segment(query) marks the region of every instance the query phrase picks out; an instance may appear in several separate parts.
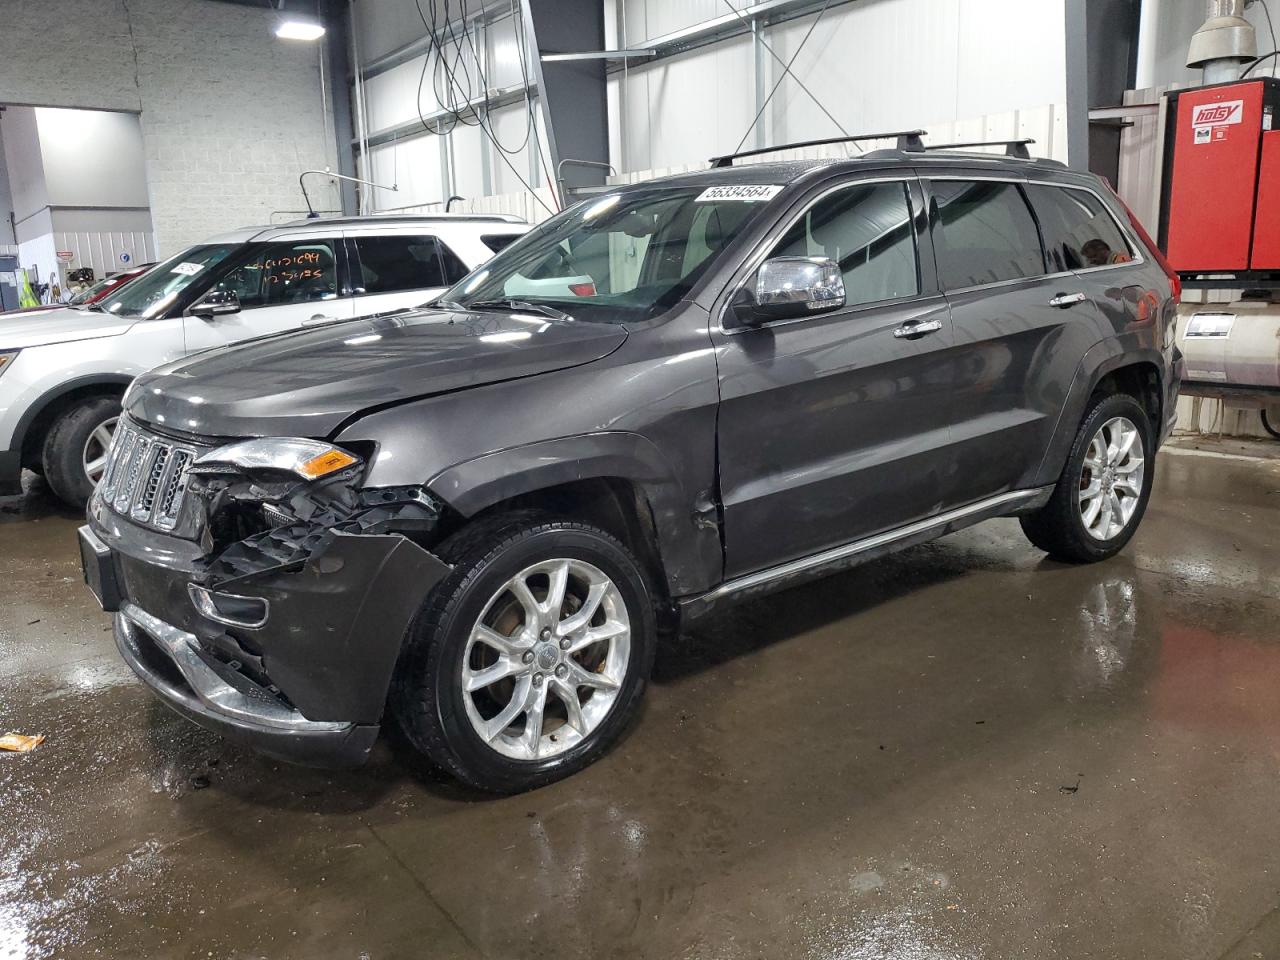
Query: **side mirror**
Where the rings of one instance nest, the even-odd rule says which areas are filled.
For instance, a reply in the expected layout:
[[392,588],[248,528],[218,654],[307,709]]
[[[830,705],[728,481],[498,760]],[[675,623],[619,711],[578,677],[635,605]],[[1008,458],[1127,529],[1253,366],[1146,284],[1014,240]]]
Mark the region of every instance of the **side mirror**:
[[730,312],[736,326],[751,326],[779,320],[800,318],[842,307],[846,299],[842,274],[835,261],[824,257],[788,257],[773,258],[762,264],[756,274],[754,284],[747,284],[735,299]]
[[191,306],[188,311],[191,315],[207,319],[212,319],[217,316],[226,315],[240,312],[241,305],[235,292],[215,289],[208,292]]

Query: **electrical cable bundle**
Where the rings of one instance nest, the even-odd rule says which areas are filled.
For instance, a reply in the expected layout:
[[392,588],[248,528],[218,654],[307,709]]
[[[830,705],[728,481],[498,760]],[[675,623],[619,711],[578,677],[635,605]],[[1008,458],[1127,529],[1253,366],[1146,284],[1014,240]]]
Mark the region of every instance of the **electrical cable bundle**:
[[[556,212],[541,199],[532,185],[511,160],[529,145],[531,140],[544,167],[554,203],[559,207],[560,202],[534,116],[527,63],[527,40],[517,0],[511,0],[511,14],[523,86],[525,129],[519,145],[511,147],[501,142],[491,121],[491,86],[482,64],[483,59],[468,24],[468,0],[456,0],[457,18],[462,24],[461,39],[451,13],[449,0],[442,0],[442,17],[437,14],[436,3],[430,2],[430,17],[423,11],[422,0],[414,1],[426,32],[427,46],[418,85],[416,106],[424,131],[447,136],[460,124],[478,128],[494,147],[503,161],[540,206],[550,214]],[[447,119],[439,119],[433,128],[422,112],[422,94],[428,72],[433,66],[432,89],[435,99],[447,113]],[[464,57],[464,42],[472,55],[472,64],[468,64]],[[454,51],[451,64],[448,47]]]

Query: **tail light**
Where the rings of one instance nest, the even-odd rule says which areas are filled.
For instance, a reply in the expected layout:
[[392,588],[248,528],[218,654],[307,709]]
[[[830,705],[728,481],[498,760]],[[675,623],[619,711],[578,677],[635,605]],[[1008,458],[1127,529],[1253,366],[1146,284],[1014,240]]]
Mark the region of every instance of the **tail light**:
[[1116,195],[1118,200],[1125,211],[1133,228],[1147,249],[1169,279],[1171,290],[1171,297],[1175,303],[1180,302],[1182,291],[1182,282],[1180,277],[1153,239],[1149,235],[1140,221],[1124,201]]
[[569,289],[575,296],[582,297],[592,297],[596,295],[597,291],[593,281],[569,284]]

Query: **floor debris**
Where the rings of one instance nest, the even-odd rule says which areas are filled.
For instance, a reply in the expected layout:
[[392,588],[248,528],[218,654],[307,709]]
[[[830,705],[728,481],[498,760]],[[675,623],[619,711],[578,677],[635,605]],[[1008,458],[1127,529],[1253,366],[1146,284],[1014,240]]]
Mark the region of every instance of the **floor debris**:
[[22,753],[30,752],[46,740],[44,735],[36,735],[32,736],[12,733],[0,737],[0,750]]

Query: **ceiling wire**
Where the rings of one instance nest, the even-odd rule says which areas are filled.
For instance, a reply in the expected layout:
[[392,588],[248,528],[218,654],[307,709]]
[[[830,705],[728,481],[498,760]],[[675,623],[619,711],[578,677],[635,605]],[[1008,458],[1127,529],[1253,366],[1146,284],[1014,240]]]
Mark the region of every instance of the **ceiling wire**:
[[[790,68],[790,62],[785,62],[764,39],[760,31],[755,31],[755,40],[760,43],[775,61],[783,66],[785,76],[790,75],[800,88],[845,136],[850,136],[849,132],[823,104],[819,99],[808,87]],[[726,7],[744,24],[750,26],[751,22],[740,10],[734,7],[730,0],[722,0]],[[861,153],[863,149],[855,140],[854,145]],[[825,5],[818,16],[819,20],[826,9]],[[804,39],[808,40],[808,33]],[[792,61],[796,58],[793,54]]]
[[[425,131],[447,136],[458,124],[477,127],[496,150],[498,156],[542,208],[549,214],[557,213],[537,193],[533,186],[512,162],[511,155],[517,154],[527,146],[531,137],[539,143],[532,110],[524,36],[520,28],[513,1],[513,29],[516,33],[525,100],[526,130],[520,146],[511,151],[497,136],[491,118],[490,85],[481,65],[478,51],[467,27],[467,4],[464,0],[460,3],[463,34],[475,60],[475,79],[463,60],[463,46],[450,17],[448,0],[442,5],[448,37],[455,52],[454,63],[450,67],[448,50],[439,38],[445,31],[440,29],[436,8],[432,3],[430,22],[422,9],[421,0],[414,2],[427,33],[427,48],[418,87],[418,114]],[[435,56],[432,86],[438,103],[449,115],[448,126],[441,118],[433,129],[422,112],[421,94],[433,52]],[[480,83],[483,110],[475,107],[474,82]],[[552,199],[559,206],[556,190],[551,188]],[[458,72],[461,65],[463,77],[459,80]],[[445,85],[441,89],[441,74]]]
[[[736,153],[740,150],[784,80],[789,75],[794,76],[790,69],[824,15],[830,5],[831,0],[825,0],[822,7],[789,60],[784,65],[784,73],[777,81],[766,98],[732,153]],[[814,96],[814,101],[836,124],[846,136],[850,135],[826,110]],[[728,0],[723,1],[742,19],[739,11],[730,4]],[[813,97],[812,93],[808,94]]]

